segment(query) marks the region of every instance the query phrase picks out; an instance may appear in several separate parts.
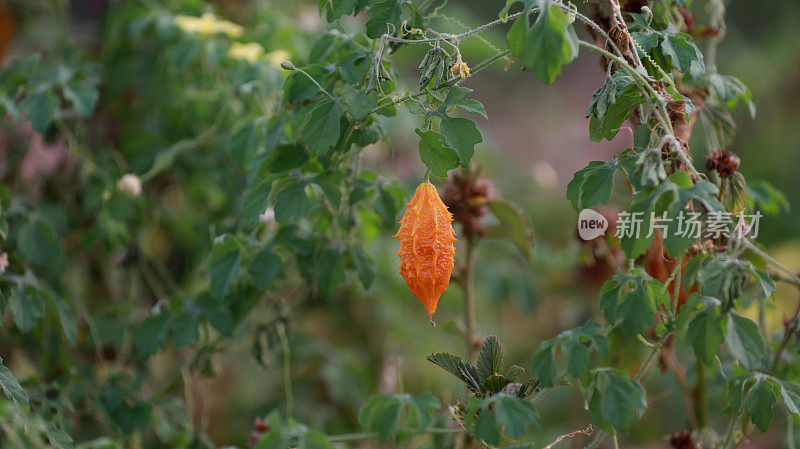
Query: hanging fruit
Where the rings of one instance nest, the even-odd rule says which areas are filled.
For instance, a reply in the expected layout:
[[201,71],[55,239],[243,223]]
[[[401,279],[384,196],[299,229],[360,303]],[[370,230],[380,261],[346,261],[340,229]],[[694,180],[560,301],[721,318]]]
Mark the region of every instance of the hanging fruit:
[[400,228],[395,237],[399,238],[400,246],[397,253],[401,261],[399,270],[412,292],[424,305],[431,319],[437,308],[439,298],[449,285],[450,277],[454,264],[455,245],[455,233],[452,226],[452,215],[440,198],[434,186],[428,182],[423,182],[417,188],[400,223]]

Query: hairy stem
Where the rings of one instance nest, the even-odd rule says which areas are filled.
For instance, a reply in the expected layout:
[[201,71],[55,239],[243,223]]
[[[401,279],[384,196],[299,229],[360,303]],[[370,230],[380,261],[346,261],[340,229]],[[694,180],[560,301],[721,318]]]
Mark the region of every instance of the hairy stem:
[[697,382],[693,396],[694,402],[695,415],[697,422],[697,426],[701,429],[708,425],[708,413],[706,387],[707,381],[706,368],[702,361],[698,359],[697,362]]

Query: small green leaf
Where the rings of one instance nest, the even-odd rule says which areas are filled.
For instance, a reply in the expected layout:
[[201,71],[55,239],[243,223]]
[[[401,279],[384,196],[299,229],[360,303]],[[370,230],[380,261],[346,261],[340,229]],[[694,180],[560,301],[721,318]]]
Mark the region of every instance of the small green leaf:
[[459,378],[473,393],[481,393],[482,389],[479,381],[480,376],[476,367],[463,361],[462,358],[451,353],[434,353],[426,357],[425,359],[433,363]]
[[748,370],[754,370],[760,368],[766,353],[766,344],[759,330],[758,325],[751,320],[732,312],[729,317],[727,323],[727,333],[726,342],[731,353],[742,367]]
[[69,83],[64,86],[63,91],[64,96],[71,104],[77,113],[85,117],[91,116],[99,97],[99,91],[93,86],[81,83]]
[[154,314],[149,317],[136,329],[133,340],[134,344],[142,357],[146,359],[154,354],[167,342],[168,334],[169,313],[163,312],[162,313]]
[[495,416],[497,424],[503,426],[505,432],[510,438],[515,439],[519,438],[529,426],[533,425],[538,429],[541,425],[541,420],[533,404],[525,400],[504,394],[500,394],[493,397],[496,399],[493,406],[493,412]]
[[707,302],[705,309],[689,322],[686,334],[686,338],[691,344],[698,359],[708,366],[712,364],[719,351],[719,346],[725,338],[725,325],[723,321],[720,317],[719,308],[714,306],[712,302]]
[[596,387],[589,405],[593,420],[598,420],[601,427],[607,427],[605,423],[620,431],[625,431],[631,428],[647,407],[645,391],[640,384],[626,373],[615,369],[608,368],[598,370],[595,381]]
[[443,177],[447,176],[447,171],[458,167],[460,159],[456,150],[444,144],[444,137],[440,134],[434,131],[422,131],[418,128],[416,131],[420,137],[419,148],[420,157],[423,163],[437,176]]
[[351,85],[347,85],[343,91],[342,98],[347,111],[354,120],[361,120],[369,115],[370,111],[374,108],[378,106],[378,99],[377,92],[372,92],[368,94],[364,94],[361,90],[357,89]]
[[773,418],[772,407],[778,403],[778,391],[780,387],[775,380],[760,375],[757,380],[747,393],[747,397],[745,401],[745,411],[749,413],[752,422],[763,432],[767,431]]
[[479,114],[488,119],[484,106],[478,100],[465,98],[474,90],[465,87],[457,86],[452,86],[449,90],[441,106],[444,110],[443,113],[446,113],[446,109],[452,107],[458,107],[469,113]]
[[555,363],[554,350],[555,340],[547,340],[542,342],[534,355],[531,367],[531,375],[539,379],[542,387],[549,387],[555,385],[556,370]]
[[344,258],[342,252],[335,248],[328,248],[316,257],[314,263],[314,273],[318,287],[323,296],[329,297],[335,293],[339,286],[344,281],[345,275]]
[[0,357],[0,386],[7,397],[9,397],[20,410],[27,414],[30,410],[29,398],[27,394],[8,368],[3,363],[3,359]]
[[302,131],[303,139],[307,144],[310,150],[316,154],[321,154],[327,151],[331,147],[336,144],[340,136],[341,128],[341,120],[343,113],[341,105],[337,102],[331,100],[322,103],[315,108],[311,113]]
[[33,219],[26,223],[19,229],[17,241],[17,247],[21,255],[37,267],[46,267],[58,262],[62,256],[60,243],[52,227],[46,221],[39,219]]
[[59,103],[55,94],[50,89],[39,89],[28,94],[19,104],[20,111],[26,115],[26,119],[30,122],[33,129],[40,134],[44,134],[47,130],[53,118]]
[[360,280],[365,289],[369,289],[375,279],[377,274],[377,270],[375,262],[370,256],[365,253],[361,246],[354,245],[351,251],[353,258],[353,263]]
[[307,211],[311,203],[305,191],[306,184],[302,181],[297,181],[286,185],[281,191],[276,194],[275,200],[276,200],[274,208],[276,221],[281,222],[302,215]]
[[238,244],[236,240],[223,235],[217,238],[210,254],[206,273],[210,280],[210,290],[213,295],[218,298],[224,297],[228,293],[233,279],[238,271],[240,251]]
[[[552,83],[561,72],[563,66],[572,62],[578,56],[578,39],[572,25],[573,19],[551,0],[545,0],[540,13],[527,35],[522,53],[517,55],[521,57],[524,65],[532,68],[539,79],[546,83]],[[519,50],[519,35],[514,35],[514,47]],[[521,34],[521,29],[515,31]]]
[[500,374],[502,370],[503,359],[502,348],[499,341],[496,336],[490,335],[483,340],[477,363],[477,369],[481,382],[494,374]]
[[247,191],[242,201],[241,211],[246,226],[253,227],[258,223],[259,216],[266,211],[272,184],[272,180],[264,178],[254,183]]
[[253,277],[256,287],[262,290],[266,289],[275,277],[284,267],[283,263],[279,256],[274,252],[271,246],[264,246],[256,255],[250,267],[250,272]]
[[528,262],[533,262],[533,229],[530,221],[521,209],[513,203],[504,199],[500,198],[489,201],[487,204],[491,212],[498,219],[503,235],[512,242]]
[[482,137],[480,132],[474,122],[470,119],[457,117],[455,118],[445,115],[441,115],[441,131],[447,145],[452,148],[458,153],[461,165],[465,167],[468,165],[474,153],[474,145],[482,142]]

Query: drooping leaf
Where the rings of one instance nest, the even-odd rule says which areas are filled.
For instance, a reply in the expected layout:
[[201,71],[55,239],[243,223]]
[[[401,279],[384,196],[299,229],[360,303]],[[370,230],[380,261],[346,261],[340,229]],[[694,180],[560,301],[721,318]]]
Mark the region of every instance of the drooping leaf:
[[608,430],[612,427],[617,430],[622,431],[630,429],[643,413],[647,406],[645,391],[639,383],[623,371],[609,368],[596,371],[595,386],[589,406],[593,421],[601,427]]
[[754,370],[760,368],[766,353],[766,345],[757,324],[751,320],[742,316],[732,312],[728,318],[727,323],[727,333],[726,342],[730,351],[740,365],[747,370]]
[[502,233],[513,243],[523,256],[529,262],[533,262],[533,229],[530,221],[521,209],[513,203],[504,199],[495,199],[486,203],[493,215],[498,219]]
[[331,147],[336,144],[340,136],[341,128],[340,122],[343,114],[343,110],[340,104],[334,101],[326,101],[317,106],[311,113],[302,131],[303,139],[313,153],[320,154],[325,152]]
[[460,159],[458,152],[454,149],[445,145],[444,138],[442,135],[434,131],[422,131],[418,128],[416,131],[420,137],[419,148],[420,157],[422,161],[435,175],[444,177],[447,176],[447,171],[459,167]]
[[7,397],[11,399],[18,408],[27,414],[30,410],[29,398],[27,394],[8,368],[3,363],[3,359],[0,357],[0,386]]

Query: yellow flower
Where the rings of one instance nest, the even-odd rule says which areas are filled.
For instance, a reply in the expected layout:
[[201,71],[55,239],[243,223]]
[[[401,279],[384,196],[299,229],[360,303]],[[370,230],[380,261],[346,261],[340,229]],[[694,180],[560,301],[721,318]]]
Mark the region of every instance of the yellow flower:
[[243,28],[239,25],[229,21],[217,18],[212,12],[206,12],[201,17],[178,15],[173,18],[173,24],[186,33],[191,34],[198,34],[205,37],[211,36],[220,33],[226,34],[229,38],[235,38],[240,37],[243,33]]
[[236,42],[234,42],[230,47],[228,51],[228,56],[234,59],[247,60],[245,61],[253,62],[257,61],[264,53],[264,49],[260,44],[253,42],[244,44]]
[[281,63],[290,59],[291,55],[285,50],[279,49],[270,52],[265,55],[265,58],[272,64],[279,69],[281,67]]
[[453,74],[459,76],[463,79],[470,76],[470,70],[466,63],[463,62],[460,53],[458,53],[456,61],[451,70]]
[[452,68],[452,73],[459,76],[463,79],[470,76],[470,70],[466,63],[462,62],[457,62]]

